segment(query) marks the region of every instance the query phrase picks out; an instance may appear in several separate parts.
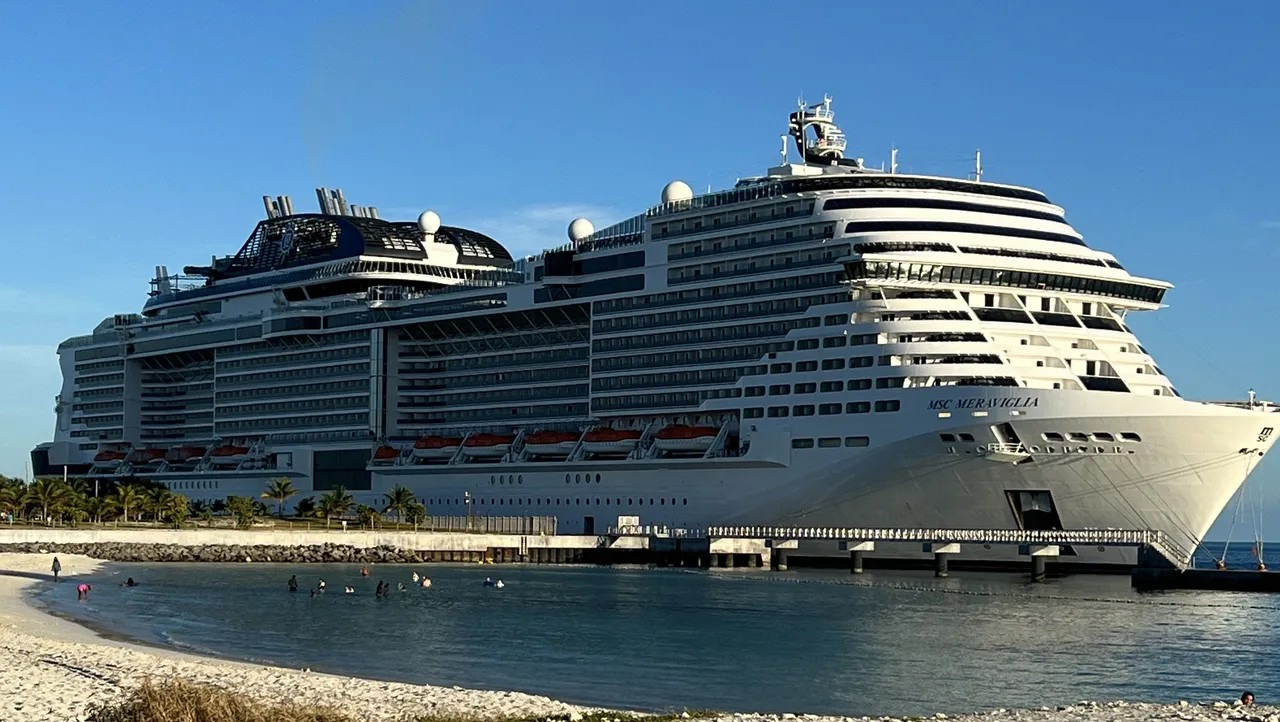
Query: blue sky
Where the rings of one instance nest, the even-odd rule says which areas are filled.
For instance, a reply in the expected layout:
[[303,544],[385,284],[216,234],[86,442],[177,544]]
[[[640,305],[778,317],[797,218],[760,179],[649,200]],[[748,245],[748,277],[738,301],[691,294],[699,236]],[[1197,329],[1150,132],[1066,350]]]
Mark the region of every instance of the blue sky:
[[[51,435],[59,379],[53,347],[112,313],[138,311],[157,263],[175,269],[235,251],[262,214],[262,194],[292,194],[299,209],[314,208],[314,186],[342,187],[350,200],[405,219],[430,206],[448,222],[487,231],[519,253],[561,243],[568,220],[581,213],[603,224],[654,203],[668,179],[721,188],[774,162],[785,118],[800,93],[813,101],[830,92],[853,153],[878,166],[896,143],[902,171],[963,175],[980,147],[987,180],[1037,186],[1063,207],[1090,244],[1114,252],[1132,272],[1173,281],[1168,310],[1132,320],[1143,342],[1189,398],[1243,398],[1248,387],[1278,398],[1275,268],[1280,255],[1280,98],[1279,3],[837,3],[811,8],[759,2],[352,3],[291,3],[5,3],[0,13],[0,249],[0,450],[0,473],[22,475],[29,447]],[[1271,529],[1280,521],[1279,468],[1272,461],[1258,475]]]

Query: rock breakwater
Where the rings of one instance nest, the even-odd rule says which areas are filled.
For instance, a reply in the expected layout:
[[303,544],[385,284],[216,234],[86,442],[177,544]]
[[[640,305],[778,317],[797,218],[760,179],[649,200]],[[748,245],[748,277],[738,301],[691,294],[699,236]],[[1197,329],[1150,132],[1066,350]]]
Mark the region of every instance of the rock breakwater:
[[224,544],[188,545],[153,543],[97,542],[91,543],[61,543],[23,542],[0,544],[0,553],[76,554],[107,561],[126,562],[214,562],[227,563],[242,562],[319,563],[423,563],[440,560],[438,554],[389,546],[359,547],[337,544],[307,545],[231,545]]

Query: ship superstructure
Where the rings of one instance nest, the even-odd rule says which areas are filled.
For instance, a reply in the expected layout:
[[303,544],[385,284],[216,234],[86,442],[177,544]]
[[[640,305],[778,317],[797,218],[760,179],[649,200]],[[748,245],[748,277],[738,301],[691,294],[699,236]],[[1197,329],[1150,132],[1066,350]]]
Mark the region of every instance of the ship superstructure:
[[[1191,550],[1274,441],[1272,407],[1262,402],[1201,403],[1184,400],[1126,324],[1130,313],[1159,310],[1170,283],[1131,274],[1111,254],[1090,248],[1042,192],[973,178],[957,179],[875,170],[849,157],[828,99],[791,113],[789,131],[801,161],[783,163],[728,190],[700,195],[675,180],[647,212],[600,230],[576,218],[562,247],[517,261],[497,240],[424,212],[415,223],[385,221],[374,208],[349,205],[341,192],[317,189],[320,213],[295,213],[289,197],[263,198],[267,214],[236,254],[173,276],[160,267],[141,315],[117,315],[59,347],[64,380],[54,441],[36,450],[37,465],[102,476],[154,478],[197,500],[260,492],[266,479],[287,475],[306,494],[344,486],[360,497],[405,484],[435,512],[556,515],[563,530],[593,533],[622,514],[665,525],[756,524],[998,528],[1148,528],[1164,530]],[[1123,562],[1118,550],[1072,551],[1088,561]]]

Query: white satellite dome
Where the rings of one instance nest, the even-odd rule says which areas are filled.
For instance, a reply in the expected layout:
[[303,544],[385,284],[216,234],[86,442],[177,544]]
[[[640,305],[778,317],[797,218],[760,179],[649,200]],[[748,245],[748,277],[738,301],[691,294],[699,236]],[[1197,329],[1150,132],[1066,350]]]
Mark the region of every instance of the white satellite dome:
[[568,227],[568,235],[570,240],[576,243],[581,241],[593,234],[595,230],[593,224],[585,218],[580,217],[573,220]]
[[662,189],[661,200],[662,204],[689,200],[693,198],[693,192],[690,186],[686,183],[680,180],[676,180],[669,183]]
[[441,228],[441,220],[439,215],[433,211],[427,210],[420,214],[418,218],[418,225],[422,232],[429,235],[433,235]]

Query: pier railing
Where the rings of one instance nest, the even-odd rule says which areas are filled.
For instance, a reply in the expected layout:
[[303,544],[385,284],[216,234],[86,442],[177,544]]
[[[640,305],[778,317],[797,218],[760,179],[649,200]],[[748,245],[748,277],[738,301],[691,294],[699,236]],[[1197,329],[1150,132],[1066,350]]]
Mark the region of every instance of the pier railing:
[[1010,544],[1076,544],[1129,546],[1158,545],[1173,547],[1164,532],[1156,530],[1095,529],[1073,530],[965,529],[930,528],[864,528],[816,527],[729,526],[714,526],[707,529],[707,536],[716,537],[830,540],[849,541],[987,543]]

